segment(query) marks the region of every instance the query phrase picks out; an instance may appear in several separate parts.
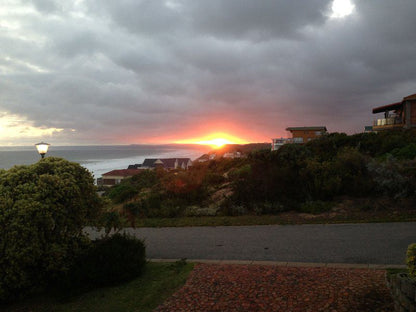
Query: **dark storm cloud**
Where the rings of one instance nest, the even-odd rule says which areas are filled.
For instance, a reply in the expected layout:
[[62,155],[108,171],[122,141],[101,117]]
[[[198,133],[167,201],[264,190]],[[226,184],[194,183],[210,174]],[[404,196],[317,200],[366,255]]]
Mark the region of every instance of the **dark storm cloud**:
[[192,26],[196,29],[196,32],[207,33],[219,38],[226,38],[232,40],[240,39],[245,40],[266,40],[278,37],[292,37],[303,28],[309,26],[322,24],[326,21],[324,14],[328,9],[329,0],[319,0],[303,1],[301,4],[283,0],[279,1],[272,0],[264,1],[259,5],[258,1],[244,0],[232,0],[228,1],[215,0],[211,1],[196,2],[190,1],[186,7],[190,9],[184,10],[190,17]]
[[236,131],[235,135],[252,133],[256,140],[265,140],[284,133],[285,127],[293,125],[326,125],[330,131],[358,132],[373,119],[370,108],[399,100],[404,96],[415,92],[416,76],[415,12],[416,2],[408,0],[368,2],[356,1],[354,13],[344,18],[330,18],[331,0],[293,1],[250,1],[246,0],[210,1],[173,0],[167,1],[108,0],[72,1],[32,0],[31,5],[24,2],[10,2],[3,11],[0,38],[0,112],[23,116],[39,127],[64,128],[55,137],[57,141],[118,143],[121,137],[144,141],[169,135],[171,139],[186,132],[190,136],[198,131]]
[[224,38],[232,40],[240,39],[245,40],[249,39],[258,40],[272,38],[277,36],[290,37],[306,26],[323,24],[325,20],[325,14],[329,9],[329,0],[311,0],[296,4],[285,0],[269,0],[260,2],[249,0],[232,0],[224,1],[220,0],[204,1],[147,1],[125,0],[118,2],[108,1],[100,1],[90,4],[90,8],[112,18],[116,24],[120,25],[135,33],[148,33],[153,34],[163,32],[173,33],[178,32],[193,32],[197,35],[208,34],[220,38]]

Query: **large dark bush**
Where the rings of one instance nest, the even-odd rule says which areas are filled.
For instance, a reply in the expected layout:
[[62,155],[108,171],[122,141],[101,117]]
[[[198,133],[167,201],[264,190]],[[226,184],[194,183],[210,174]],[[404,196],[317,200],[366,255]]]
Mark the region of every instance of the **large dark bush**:
[[334,172],[342,181],[340,195],[361,196],[368,195],[372,189],[372,181],[367,169],[368,159],[355,148],[345,148],[340,150],[333,162]]
[[58,281],[58,285],[68,288],[83,288],[108,286],[131,280],[139,276],[142,272],[146,263],[145,248],[144,242],[129,235],[115,234],[115,235],[94,241],[91,247],[85,250],[76,260],[74,264],[66,274],[62,275]]
[[67,269],[77,254],[87,245],[89,241],[83,232],[83,227],[87,225],[95,225],[102,211],[102,202],[97,195],[91,174],[78,164],[57,158],[48,157],[31,166],[17,166],[5,171],[0,171],[0,227],[1,231],[0,242],[0,301],[11,300],[21,296],[44,285],[48,277]]
[[309,159],[306,163],[304,168],[300,172],[301,175],[304,181],[304,186],[306,190],[308,200],[330,200],[335,196],[341,193],[342,189],[343,180],[338,172],[336,172],[336,168],[333,161],[326,161],[320,162],[314,159]]
[[[231,174],[231,178],[236,178],[233,182],[233,194],[232,199],[235,205],[247,207],[250,212],[256,212],[260,204],[264,206],[266,211],[272,210],[278,212],[293,209],[296,205],[296,203],[305,200],[305,184],[300,172],[309,156],[309,152],[304,145],[289,144],[284,146],[276,152],[264,151],[253,153],[249,158],[250,166],[245,166],[240,169],[241,173],[237,175]],[[267,203],[273,203],[273,209],[269,209]]]
[[[360,152],[358,147],[350,147],[357,144],[357,138],[352,139],[346,135],[336,134],[304,145],[290,144],[284,146],[276,152],[265,152],[253,154],[249,158],[251,170],[235,179],[233,186],[234,193],[232,198],[236,204],[244,206],[253,212],[260,207],[262,211],[277,212],[284,210],[299,209],[302,203],[310,201],[325,201],[341,195],[361,196],[370,194],[374,188],[372,178],[367,168],[368,156]],[[267,203],[273,203],[272,207]]]

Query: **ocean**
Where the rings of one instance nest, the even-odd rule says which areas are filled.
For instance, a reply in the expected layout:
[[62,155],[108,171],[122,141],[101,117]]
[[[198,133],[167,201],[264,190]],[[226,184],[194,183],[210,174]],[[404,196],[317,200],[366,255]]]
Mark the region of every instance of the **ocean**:
[[[125,169],[131,164],[141,164],[145,158],[168,158],[185,157],[194,160],[213,148],[205,145],[179,144],[169,144],[167,145],[123,145],[101,146],[50,146],[46,157],[54,156],[63,158],[69,161],[76,162],[83,166],[93,174],[95,178],[99,178],[104,173],[116,169]],[[35,146],[8,147],[0,146],[0,168],[4,169],[8,169],[16,165],[28,165],[37,162],[40,158]]]

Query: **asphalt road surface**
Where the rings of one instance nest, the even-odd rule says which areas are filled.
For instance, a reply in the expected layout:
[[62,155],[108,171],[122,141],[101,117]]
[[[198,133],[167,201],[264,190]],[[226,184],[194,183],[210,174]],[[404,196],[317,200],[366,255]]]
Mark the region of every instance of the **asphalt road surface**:
[[[297,262],[332,263],[377,264],[405,264],[406,251],[409,244],[416,243],[416,222],[401,223],[343,224],[319,225],[286,225],[252,226],[189,227],[177,228],[141,228],[135,229],[129,228],[125,231],[145,241],[147,257],[157,259],[178,259],[182,258],[193,259],[278,261]],[[92,237],[97,237],[97,233],[91,232]]]

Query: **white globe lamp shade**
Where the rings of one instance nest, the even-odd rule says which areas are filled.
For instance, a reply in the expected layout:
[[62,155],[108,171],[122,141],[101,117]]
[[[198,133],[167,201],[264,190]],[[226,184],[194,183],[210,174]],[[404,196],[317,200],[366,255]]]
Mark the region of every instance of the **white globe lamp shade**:
[[44,157],[47,152],[50,145],[50,144],[43,142],[35,144],[36,147],[38,152],[41,156],[43,159]]

